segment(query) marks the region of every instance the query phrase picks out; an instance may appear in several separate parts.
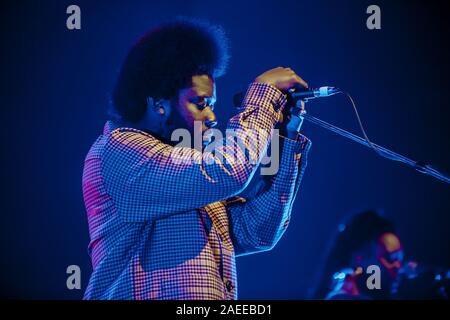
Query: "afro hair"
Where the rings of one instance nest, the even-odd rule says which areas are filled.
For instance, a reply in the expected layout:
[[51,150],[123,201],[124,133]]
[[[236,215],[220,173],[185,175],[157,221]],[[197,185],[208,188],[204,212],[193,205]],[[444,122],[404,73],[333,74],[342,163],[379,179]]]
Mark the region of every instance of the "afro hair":
[[173,22],[162,25],[144,34],[130,50],[123,64],[112,95],[112,113],[113,117],[132,122],[138,122],[146,112],[147,106],[147,98],[152,97],[156,99],[171,99],[177,96],[179,90],[189,86],[192,76],[206,74],[215,79],[224,74],[229,60],[228,47],[228,41],[221,27],[211,25],[203,21],[178,18]]

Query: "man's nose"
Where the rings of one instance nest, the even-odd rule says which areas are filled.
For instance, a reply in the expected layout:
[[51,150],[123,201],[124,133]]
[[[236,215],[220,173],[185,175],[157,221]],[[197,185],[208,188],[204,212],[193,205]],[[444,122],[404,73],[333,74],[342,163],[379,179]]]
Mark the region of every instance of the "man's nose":
[[213,111],[209,106],[202,111],[205,113],[205,118],[204,123],[207,128],[212,128],[216,126],[217,124],[217,120],[215,115]]

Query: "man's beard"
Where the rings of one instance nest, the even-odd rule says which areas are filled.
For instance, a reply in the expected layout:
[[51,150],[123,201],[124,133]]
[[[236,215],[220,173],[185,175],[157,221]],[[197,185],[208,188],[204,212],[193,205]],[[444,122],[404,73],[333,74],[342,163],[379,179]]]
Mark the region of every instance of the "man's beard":
[[[176,145],[179,141],[172,141],[172,135],[174,131],[179,129],[187,131],[189,134],[191,143],[189,147],[201,151],[212,141],[210,139],[206,140],[203,139],[204,135],[201,124],[199,128],[195,129],[195,124],[189,125],[186,122],[181,116],[177,108],[173,108],[171,113],[162,129],[164,131],[160,134],[166,139],[164,140],[169,141],[172,146]],[[201,143],[197,143],[200,139]]]

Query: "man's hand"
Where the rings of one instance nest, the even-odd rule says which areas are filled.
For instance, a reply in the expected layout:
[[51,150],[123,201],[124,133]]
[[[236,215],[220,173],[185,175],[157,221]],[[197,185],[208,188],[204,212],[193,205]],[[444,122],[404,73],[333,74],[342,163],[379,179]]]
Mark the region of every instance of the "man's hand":
[[[301,86],[308,88],[308,84],[290,68],[278,67],[267,71],[262,74],[255,79],[255,82],[269,84],[276,87],[276,88],[285,93],[294,88]],[[290,138],[294,139],[297,135],[304,119],[298,113],[292,114],[287,110],[289,112],[280,114],[279,124],[280,132]],[[304,102],[300,100],[301,105],[297,106],[304,110]]]
[[[296,106],[292,108],[298,109],[295,111],[297,112],[291,112],[288,121],[286,125],[286,133],[288,138],[290,138],[294,139],[300,131],[303,122],[303,118],[301,115],[301,111],[303,111],[305,106],[304,105],[304,101],[300,99],[297,103],[297,106]],[[301,109],[299,111],[298,108],[299,108]]]
[[280,115],[280,119],[279,119],[277,128],[279,129],[281,134],[291,139],[295,139],[300,131],[303,122],[303,118],[301,115],[301,111],[303,111],[305,106],[303,100],[298,100],[297,105],[290,110],[284,110]]
[[267,71],[262,74],[255,79],[255,82],[269,84],[276,87],[281,91],[285,93],[289,90],[299,86],[308,87],[308,84],[300,77],[290,68],[278,67]]

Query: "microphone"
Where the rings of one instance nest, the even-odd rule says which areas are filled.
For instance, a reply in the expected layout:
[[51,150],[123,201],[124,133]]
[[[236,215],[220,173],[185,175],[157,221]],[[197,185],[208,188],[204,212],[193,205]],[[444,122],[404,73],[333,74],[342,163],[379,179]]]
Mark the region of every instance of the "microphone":
[[[313,99],[317,98],[328,97],[342,92],[341,90],[335,87],[327,86],[323,86],[318,88],[301,88],[291,89],[288,93],[292,100],[295,102],[299,100],[303,100],[306,102]],[[233,103],[235,107],[240,107],[245,96],[246,92],[239,92],[233,96]]]
[[305,88],[295,89],[290,92],[291,97],[296,101],[299,100],[305,100],[305,102],[312,99],[332,96],[341,92],[338,88],[327,86],[323,86],[318,88],[314,89]]

